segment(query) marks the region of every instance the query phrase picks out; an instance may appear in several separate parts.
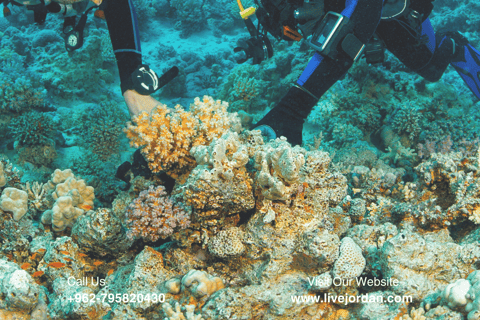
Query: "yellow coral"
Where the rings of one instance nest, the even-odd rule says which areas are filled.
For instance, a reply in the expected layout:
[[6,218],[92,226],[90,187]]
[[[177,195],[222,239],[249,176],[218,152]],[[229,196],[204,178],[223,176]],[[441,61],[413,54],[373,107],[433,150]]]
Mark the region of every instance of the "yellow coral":
[[190,154],[190,149],[195,146],[209,144],[213,138],[219,137],[229,129],[239,125],[239,120],[235,113],[230,115],[227,111],[228,103],[217,100],[205,95],[201,101],[197,96],[187,112],[178,104],[173,111],[163,104],[156,107],[151,116],[144,112],[133,119],[134,124],[129,123],[125,131],[133,146],[137,148],[142,147],[142,153],[149,164],[150,169],[154,172],[164,171],[174,178],[187,173],[196,165],[195,159]]

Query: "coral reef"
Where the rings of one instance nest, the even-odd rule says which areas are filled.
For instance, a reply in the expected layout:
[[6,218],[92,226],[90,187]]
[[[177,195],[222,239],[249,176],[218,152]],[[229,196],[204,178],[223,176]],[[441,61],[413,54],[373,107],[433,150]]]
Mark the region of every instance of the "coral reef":
[[235,114],[228,114],[226,110],[229,104],[218,100],[214,101],[212,97],[204,96],[203,100],[196,98],[194,103],[190,106],[189,111],[185,111],[180,105],[175,106],[175,110],[168,109],[166,105],[158,105],[151,117],[144,112],[134,119],[134,124],[129,124],[126,130],[127,137],[131,140],[131,144],[137,148],[142,147],[142,152],[150,167],[153,172],[165,171],[173,177],[188,173],[195,165],[195,160],[189,153],[190,149],[195,146],[208,144],[214,138],[220,136],[229,129],[239,130],[239,121]]
[[244,212],[254,207],[253,182],[245,167],[248,161],[248,153],[245,147],[239,141],[239,135],[234,132],[228,132],[220,138],[214,139],[209,146],[199,146],[191,148],[191,154],[195,157],[197,165],[181,188],[177,189],[181,194],[185,204],[193,207],[192,218],[193,225],[197,228],[216,225],[226,227],[230,223],[238,220],[240,212]]
[[0,172],[1,170],[0,179],[1,180],[3,185],[0,188],[7,186],[19,189],[20,188],[21,190],[21,184],[20,182],[23,175],[24,174],[7,159],[1,159],[0,162]]
[[84,180],[76,178],[70,169],[62,171],[57,169],[52,175],[45,187],[46,192],[50,194],[54,202],[52,208],[44,212],[41,219],[43,224],[52,224],[53,230],[58,231],[63,231],[68,227],[72,227],[77,218],[84,214],[87,211],[93,208],[94,191],[92,187],[86,185]]
[[12,188],[5,188],[2,192],[0,199],[0,208],[5,211],[13,213],[14,220],[18,221],[27,213],[28,207],[27,201],[28,199],[28,195],[25,191]]
[[[232,50],[248,37],[237,3],[227,0],[136,0],[143,60],[160,74],[176,65],[181,72],[154,97],[163,102],[150,114],[138,115],[121,134],[128,115],[115,79],[115,61],[105,21],[88,18],[83,48],[67,54],[59,29],[63,18],[49,14],[44,25],[28,24],[29,16],[11,4],[12,16],[0,20],[0,319],[36,319],[40,320],[275,319],[466,320],[479,319],[480,215],[480,137],[480,105],[453,68],[447,68],[441,79],[433,84],[421,78],[387,51],[384,63],[372,65],[361,59],[321,98],[304,125],[303,146],[292,146],[284,139],[265,140],[258,131],[240,130],[262,118],[298,80],[314,51],[303,41],[289,43],[270,37],[275,54],[258,65],[238,64]],[[430,20],[438,32],[444,26],[463,33],[474,47],[479,47],[477,2],[437,0]],[[254,0],[244,0],[245,8],[254,5]]]
[[164,187],[159,185],[156,189],[151,185],[150,188],[141,192],[138,197],[130,204],[126,210],[126,223],[129,229],[126,236],[130,239],[140,237],[147,241],[155,242],[159,239],[164,239],[170,236],[179,228],[184,229],[190,225],[190,214],[186,211],[181,203],[177,203],[172,199],[168,197]]
[[362,273],[365,267],[366,262],[364,257],[363,257],[361,248],[355,243],[353,239],[348,237],[344,237],[341,242],[340,249],[340,253],[338,258],[335,262],[334,267],[332,271],[334,277],[338,277],[342,279],[351,279],[359,277]]
[[101,102],[98,107],[94,108],[84,115],[84,117],[88,118],[88,121],[82,121],[84,129],[85,135],[84,139],[89,148],[100,160],[104,161],[114,154],[118,154],[120,147],[120,140],[124,126],[128,118],[126,113],[120,109],[117,103],[113,102]]
[[201,30],[207,26],[205,16],[204,4],[194,0],[181,1],[179,0],[173,0],[169,2],[171,6],[176,9],[177,21],[175,27],[181,30],[181,37],[187,37],[193,32],[197,32]]
[[91,210],[78,218],[72,229],[71,237],[85,252],[92,253],[102,257],[109,255],[113,255],[117,252],[122,252],[131,247],[133,241],[128,239],[126,231],[122,226],[120,219],[109,209],[105,208],[101,208],[96,210]]
[[[408,294],[415,300],[420,300],[431,292],[445,287],[450,281],[467,277],[471,267],[480,257],[480,248],[474,244],[459,245],[452,241],[447,231],[445,229],[438,232],[422,235],[404,230],[385,242],[380,251],[380,262],[382,273],[385,277],[399,280],[398,285],[391,288],[398,294]],[[441,272],[441,277],[435,276]]]
[[9,262],[3,259],[0,259],[0,284],[1,290],[0,301],[1,309],[18,310],[25,310],[29,312],[32,312],[34,308],[40,305],[40,300],[45,298],[41,288],[26,271],[21,269],[14,263]]
[[209,239],[208,246],[209,252],[213,255],[222,258],[227,258],[238,256],[242,254],[246,250],[242,240],[243,236],[243,231],[236,227],[233,227],[226,230],[222,230],[213,237]]

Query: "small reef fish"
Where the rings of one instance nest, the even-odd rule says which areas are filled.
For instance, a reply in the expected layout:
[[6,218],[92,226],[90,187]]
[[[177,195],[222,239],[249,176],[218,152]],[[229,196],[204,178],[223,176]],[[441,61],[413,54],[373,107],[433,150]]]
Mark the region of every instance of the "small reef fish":
[[60,251],[60,253],[62,253],[64,255],[70,255],[70,253],[66,251]]
[[60,262],[51,262],[53,263],[49,263],[47,266],[55,268],[60,268],[65,266],[65,264]]
[[81,257],[87,257],[87,254],[81,253],[79,253],[78,256]]
[[33,255],[32,253],[31,260],[35,260],[35,259],[37,255],[37,253],[34,253]]
[[93,209],[93,206],[87,205],[80,205],[79,208],[84,209],[82,210],[88,211]]
[[114,269],[110,269],[107,274],[107,276],[110,276],[112,273],[113,275]]
[[63,259],[63,260],[71,262],[75,260],[65,257],[61,259]]
[[100,261],[95,261],[93,264],[96,266],[98,266],[104,263]]
[[43,275],[45,273],[42,271],[37,271],[33,273],[32,276],[33,277],[39,277]]
[[33,264],[28,263],[24,263],[21,265],[21,269],[26,270]]
[[37,250],[37,252],[42,253],[43,253],[47,250],[43,248],[41,248]]

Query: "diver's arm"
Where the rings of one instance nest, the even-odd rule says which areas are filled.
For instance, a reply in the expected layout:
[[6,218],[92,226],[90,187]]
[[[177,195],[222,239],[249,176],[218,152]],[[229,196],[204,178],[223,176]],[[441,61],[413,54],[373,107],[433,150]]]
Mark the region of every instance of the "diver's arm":
[[150,113],[152,109],[160,103],[150,96],[140,94],[134,90],[131,79],[131,75],[142,63],[142,58],[137,18],[132,0],[106,0],[108,2],[104,11],[114,52],[116,57],[120,78],[122,93],[129,110],[131,117],[145,111]]
[[123,94],[124,98],[129,110],[130,116],[133,117],[143,112],[146,112],[150,114],[153,109],[161,103],[149,95],[142,95],[134,90],[126,90]]

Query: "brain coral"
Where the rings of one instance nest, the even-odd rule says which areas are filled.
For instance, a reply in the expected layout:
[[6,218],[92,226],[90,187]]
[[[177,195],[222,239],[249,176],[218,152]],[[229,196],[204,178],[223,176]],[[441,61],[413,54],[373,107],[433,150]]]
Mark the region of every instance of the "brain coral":
[[142,113],[134,119],[134,124],[129,123],[125,131],[133,146],[137,148],[142,147],[142,152],[149,165],[150,169],[154,172],[164,171],[174,178],[189,172],[196,164],[195,159],[190,154],[190,149],[195,146],[209,144],[214,137],[219,137],[230,128],[236,130],[240,130],[240,121],[236,114],[227,114],[228,103],[215,100],[208,96],[204,96],[203,101],[196,97],[194,103],[190,105],[189,111],[185,111],[179,104],[172,110],[161,104],[154,110],[151,116],[146,113]]
[[242,242],[243,235],[243,231],[236,227],[221,231],[209,240],[208,246],[209,252],[218,257],[224,258],[225,257],[232,257],[240,255],[244,252],[245,248]]
[[349,279],[360,276],[365,268],[366,262],[365,258],[363,257],[361,248],[355,243],[353,239],[349,237],[342,238],[340,249],[340,255],[337,261],[335,262],[333,272],[334,277],[338,277],[344,279]]

